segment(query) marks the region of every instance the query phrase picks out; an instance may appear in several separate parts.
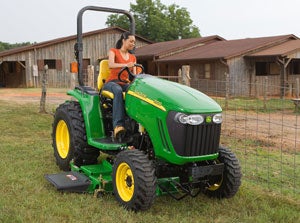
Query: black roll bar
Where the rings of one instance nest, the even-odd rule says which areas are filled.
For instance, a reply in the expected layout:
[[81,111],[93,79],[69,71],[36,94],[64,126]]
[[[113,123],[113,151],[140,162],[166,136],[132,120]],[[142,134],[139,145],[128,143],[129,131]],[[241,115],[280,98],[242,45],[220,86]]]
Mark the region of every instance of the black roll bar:
[[84,86],[83,79],[83,52],[82,31],[82,21],[83,13],[88,10],[95,11],[107,12],[124,14],[129,18],[130,22],[130,31],[134,36],[135,32],[135,22],[134,18],[131,13],[125,10],[119,9],[110,8],[93,6],[86,6],[79,11],[77,17],[77,42],[74,47],[76,59],[78,63],[78,81],[80,86]]

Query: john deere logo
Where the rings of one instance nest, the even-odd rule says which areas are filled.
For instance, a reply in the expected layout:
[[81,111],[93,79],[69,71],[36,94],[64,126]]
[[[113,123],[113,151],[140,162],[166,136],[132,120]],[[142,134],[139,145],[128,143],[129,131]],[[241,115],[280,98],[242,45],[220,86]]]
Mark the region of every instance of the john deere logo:
[[206,123],[211,123],[212,121],[212,117],[211,116],[207,116],[205,120],[206,120]]

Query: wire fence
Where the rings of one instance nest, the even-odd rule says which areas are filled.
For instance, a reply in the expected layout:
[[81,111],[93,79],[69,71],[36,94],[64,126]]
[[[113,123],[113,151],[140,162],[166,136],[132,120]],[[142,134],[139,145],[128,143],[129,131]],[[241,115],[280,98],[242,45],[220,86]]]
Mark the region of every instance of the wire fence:
[[[261,186],[267,191],[274,193],[278,193],[296,199],[300,198],[300,119],[299,101],[295,100],[293,94],[287,94],[292,91],[288,86],[284,89],[278,89],[278,86],[262,83],[252,87],[255,89],[260,89],[261,94],[254,96],[249,95],[249,93],[237,95],[234,98],[230,93],[226,92],[227,87],[227,83],[223,82],[209,82],[202,80],[192,81],[193,87],[209,95],[217,101],[223,109],[224,120],[222,126],[222,130],[221,143],[231,148],[240,160],[244,179],[257,186]],[[272,93],[284,90],[288,96],[280,97]],[[241,87],[237,84],[230,87],[230,92],[236,92],[233,86]]]
[[[215,99],[222,106],[224,118],[222,128],[221,144],[230,148],[237,156],[242,166],[243,178],[254,185],[262,187],[267,191],[280,194],[291,197],[294,199],[300,199],[300,117],[300,99],[294,100],[299,94],[299,81],[283,88],[277,85],[273,85],[271,80],[265,78],[258,82],[252,83],[232,83],[227,79],[223,81],[199,80],[191,80],[190,85]],[[180,82],[180,78],[176,77],[160,77],[173,81]],[[93,82],[93,80],[89,80],[88,76],[84,74],[84,82]],[[60,83],[68,83],[65,80]],[[279,97],[280,93],[284,95]]]

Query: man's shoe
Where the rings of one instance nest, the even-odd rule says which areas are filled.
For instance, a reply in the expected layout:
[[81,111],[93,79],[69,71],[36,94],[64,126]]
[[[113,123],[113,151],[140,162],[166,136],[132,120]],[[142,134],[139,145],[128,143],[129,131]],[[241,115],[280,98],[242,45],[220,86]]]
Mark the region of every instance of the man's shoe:
[[123,126],[116,126],[114,130],[114,138],[115,138],[120,141],[121,140],[124,138],[126,130],[125,129]]

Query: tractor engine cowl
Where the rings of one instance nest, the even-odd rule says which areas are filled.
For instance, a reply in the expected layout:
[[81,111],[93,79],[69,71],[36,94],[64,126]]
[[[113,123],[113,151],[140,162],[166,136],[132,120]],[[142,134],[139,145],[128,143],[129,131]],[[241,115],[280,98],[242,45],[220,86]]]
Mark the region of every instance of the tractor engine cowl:
[[[210,114],[194,115],[190,115],[190,119],[186,118],[183,120],[177,120],[182,116],[189,117],[189,115],[184,114],[173,111],[170,111],[167,117],[167,126],[168,130],[174,149],[178,155],[186,157],[207,155],[217,153],[219,146],[220,137],[221,131],[221,119],[220,114]],[[185,120],[191,120],[194,116],[196,121],[200,120],[202,121],[195,125],[195,120],[190,121],[190,124],[185,122]]]

